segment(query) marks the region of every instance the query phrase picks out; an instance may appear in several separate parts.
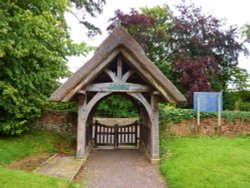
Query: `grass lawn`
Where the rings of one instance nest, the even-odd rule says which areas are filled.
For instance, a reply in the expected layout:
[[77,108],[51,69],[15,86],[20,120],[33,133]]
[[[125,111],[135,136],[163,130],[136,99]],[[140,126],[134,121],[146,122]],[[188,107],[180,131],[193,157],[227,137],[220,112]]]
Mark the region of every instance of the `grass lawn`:
[[69,181],[62,179],[47,176],[36,173],[31,173],[18,170],[9,169],[0,167],[0,187],[3,188],[72,188],[76,187],[74,184]]
[[250,187],[250,136],[242,136],[233,138],[223,137],[167,137],[161,139],[161,149],[162,159],[160,168],[168,183],[169,187],[174,188],[246,188]]
[[0,138],[0,188],[38,188],[42,188],[46,187],[53,188],[76,187],[71,182],[62,179],[50,177],[36,173],[29,172],[25,172],[20,170],[15,170],[6,168],[6,164],[7,165],[14,161],[22,159],[26,157],[43,153],[51,153],[58,152],[58,150],[69,153],[73,152],[70,145],[73,141],[73,139],[59,135],[45,132],[31,132],[18,137],[12,137]]

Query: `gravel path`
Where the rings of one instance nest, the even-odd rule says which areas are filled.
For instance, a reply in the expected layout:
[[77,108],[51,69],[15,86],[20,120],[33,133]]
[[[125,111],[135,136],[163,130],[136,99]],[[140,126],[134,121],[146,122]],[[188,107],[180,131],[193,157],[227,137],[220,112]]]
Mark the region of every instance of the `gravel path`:
[[86,163],[83,172],[87,182],[89,188],[166,188],[165,183],[159,172],[159,165],[148,162],[142,153],[137,150],[93,150]]

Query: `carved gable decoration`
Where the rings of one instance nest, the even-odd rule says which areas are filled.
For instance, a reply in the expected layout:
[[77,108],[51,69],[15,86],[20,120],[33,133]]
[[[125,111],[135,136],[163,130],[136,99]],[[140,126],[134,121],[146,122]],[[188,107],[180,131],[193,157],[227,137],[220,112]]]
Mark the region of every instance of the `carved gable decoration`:
[[97,49],[93,57],[85,64],[54,92],[49,99],[51,101],[60,101],[65,102],[74,100],[74,99],[78,92],[118,92],[137,93],[158,92],[160,95],[162,100],[168,102],[179,102],[186,101],[185,97],[180,92],[146,56],[142,48],[127,32],[122,26],[117,26],[114,30]]

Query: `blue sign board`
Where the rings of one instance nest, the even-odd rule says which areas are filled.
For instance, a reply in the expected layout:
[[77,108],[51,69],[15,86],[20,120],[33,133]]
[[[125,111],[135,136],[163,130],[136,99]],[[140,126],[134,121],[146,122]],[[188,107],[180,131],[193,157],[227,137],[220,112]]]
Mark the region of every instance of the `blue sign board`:
[[[220,99],[220,111],[223,111],[222,93],[218,92],[194,92],[193,99],[193,105],[194,111],[197,111],[197,99],[199,96],[200,106],[200,112],[218,112],[218,99]],[[218,97],[219,96],[221,97]]]

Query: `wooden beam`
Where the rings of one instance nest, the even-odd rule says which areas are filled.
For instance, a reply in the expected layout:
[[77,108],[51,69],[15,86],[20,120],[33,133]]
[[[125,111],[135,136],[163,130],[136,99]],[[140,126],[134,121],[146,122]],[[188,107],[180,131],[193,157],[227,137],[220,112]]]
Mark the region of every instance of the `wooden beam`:
[[86,139],[85,141],[86,133],[86,118],[84,113],[84,109],[86,106],[86,101],[87,99],[85,94],[79,94],[78,97],[78,112],[77,129],[77,153],[76,155],[78,159],[84,159],[86,155]]
[[176,102],[176,100],[167,93],[164,88],[161,87],[150,74],[145,68],[141,66],[141,64],[137,62],[134,58],[127,50],[122,48],[121,51],[121,52],[128,61],[136,68],[138,72],[141,76],[146,78],[146,80],[150,82],[164,97],[169,101],[167,102]]
[[110,92],[98,92],[87,104],[87,96],[83,94],[79,94],[79,98],[78,115],[77,135],[77,158],[82,159],[84,159],[86,156],[86,131],[87,121],[91,111],[92,111],[93,108],[97,103],[100,100],[104,97],[112,93]]
[[88,103],[85,110],[85,116],[88,117],[89,115],[89,114],[93,108],[97,103],[97,102],[103,98],[104,97],[111,94],[113,92],[100,92],[96,94]]
[[148,116],[150,120],[151,124],[152,122],[152,111],[151,106],[145,98],[141,93],[126,93],[129,95],[133,97],[139,101],[144,107],[146,110],[148,114]]
[[86,91],[97,92],[104,91],[121,92],[149,92],[153,90],[148,86],[139,84],[127,83],[100,83],[98,84],[93,84],[89,85],[86,89]]
[[114,72],[113,72],[109,69],[107,68],[104,70],[107,75],[111,78],[113,82],[118,82],[119,81]]
[[99,66],[95,67],[95,69],[88,74],[84,79],[62,99],[62,103],[63,102],[71,101],[70,100],[74,95],[74,94],[88,83],[98,76],[98,73],[108,65],[120,52],[120,50],[119,48],[115,50],[110,54],[101,62],[100,61]]
[[126,82],[131,75],[135,73],[133,70],[130,70],[128,71],[124,74],[122,78],[122,82]]
[[122,62],[123,64],[122,59],[120,56],[117,61],[117,78],[120,80],[122,80]]
[[151,161],[154,160],[159,160],[159,105],[158,101],[159,95],[155,92],[154,91],[151,95],[151,103],[152,115],[152,119],[151,134],[151,156]]
[[79,90],[78,93],[79,94],[84,94],[85,96],[86,92],[87,91],[82,90]]

